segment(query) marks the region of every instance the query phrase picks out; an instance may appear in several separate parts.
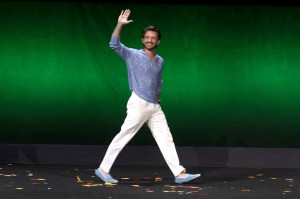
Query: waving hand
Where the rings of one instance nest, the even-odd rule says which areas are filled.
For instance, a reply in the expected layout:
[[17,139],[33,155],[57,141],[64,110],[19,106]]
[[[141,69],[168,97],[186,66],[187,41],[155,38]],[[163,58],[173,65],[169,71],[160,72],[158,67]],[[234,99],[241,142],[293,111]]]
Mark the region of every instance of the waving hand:
[[118,23],[125,24],[127,24],[133,22],[133,20],[128,20],[128,18],[131,12],[129,9],[124,10],[126,11],[122,10],[120,15],[118,19]]

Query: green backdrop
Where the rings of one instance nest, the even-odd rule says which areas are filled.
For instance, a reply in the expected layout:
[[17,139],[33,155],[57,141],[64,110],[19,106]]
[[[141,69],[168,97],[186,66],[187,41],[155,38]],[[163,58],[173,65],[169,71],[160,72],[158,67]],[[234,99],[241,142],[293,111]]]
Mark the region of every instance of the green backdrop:
[[[130,17],[134,22],[124,27],[122,34],[122,42],[130,47],[141,48],[141,31],[146,25],[155,24],[162,30],[162,39],[157,51],[165,60],[165,68],[163,73],[164,85],[162,92],[162,107],[166,115],[177,146],[288,147],[300,147],[300,20],[300,7],[235,5],[134,4],[83,2],[1,1],[0,7],[0,143],[73,144],[108,144],[120,128],[126,115],[126,103],[130,94],[127,81],[127,74],[124,62],[108,47],[109,40],[121,10],[129,8],[133,11]],[[156,145],[146,125],[145,125],[129,144],[134,145]]]

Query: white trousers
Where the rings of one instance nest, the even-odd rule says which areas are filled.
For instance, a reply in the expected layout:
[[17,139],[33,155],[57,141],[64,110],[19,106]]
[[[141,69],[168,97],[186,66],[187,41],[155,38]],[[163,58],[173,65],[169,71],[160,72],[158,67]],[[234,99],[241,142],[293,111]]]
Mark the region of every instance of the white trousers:
[[114,138],[110,144],[102,161],[99,167],[105,172],[109,173],[112,166],[115,160],[121,151],[125,146],[134,136],[143,125],[146,121],[148,125],[154,138],[155,139],[162,154],[172,173],[176,176],[184,170],[185,168],[179,164],[179,159],[176,150],[172,135],[168,126],[166,118],[159,104],[150,103],[140,98],[133,92],[129,99],[127,103],[127,116],[122,126],[120,131]]

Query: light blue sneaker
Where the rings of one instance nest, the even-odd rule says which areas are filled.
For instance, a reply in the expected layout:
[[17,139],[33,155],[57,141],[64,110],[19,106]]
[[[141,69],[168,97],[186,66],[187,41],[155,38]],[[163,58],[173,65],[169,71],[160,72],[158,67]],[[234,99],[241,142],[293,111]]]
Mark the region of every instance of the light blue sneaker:
[[180,184],[184,183],[189,182],[201,176],[201,174],[186,174],[186,177],[175,177],[175,183]]
[[100,169],[95,169],[95,174],[102,180],[107,183],[114,183],[114,184],[118,183],[118,180],[117,180],[113,178],[112,177],[109,173],[107,176],[106,176],[102,174],[99,170]]

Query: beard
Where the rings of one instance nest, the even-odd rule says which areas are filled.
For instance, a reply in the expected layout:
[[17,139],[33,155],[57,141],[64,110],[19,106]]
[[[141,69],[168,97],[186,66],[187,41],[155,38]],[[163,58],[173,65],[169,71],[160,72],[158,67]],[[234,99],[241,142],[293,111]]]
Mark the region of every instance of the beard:
[[157,46],[156,44],[155,46],[151,45],[151,47],[146,47],[148,46],[144,44],[144,48],[150,51],[155,50]]

